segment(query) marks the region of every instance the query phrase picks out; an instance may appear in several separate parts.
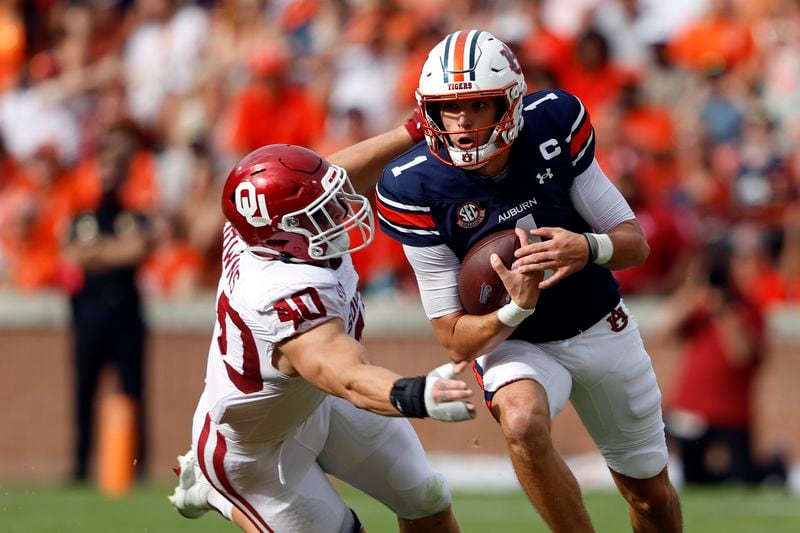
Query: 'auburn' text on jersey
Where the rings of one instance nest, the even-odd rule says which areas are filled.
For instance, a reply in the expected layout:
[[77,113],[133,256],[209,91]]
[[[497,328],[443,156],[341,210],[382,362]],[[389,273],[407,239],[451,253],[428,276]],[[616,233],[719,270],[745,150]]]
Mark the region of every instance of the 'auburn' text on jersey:
[[[517,220],[531,215],[537,227],[560,227],[580,234],[592,230],[570,202],[570,188],[575,177],[587,169],[594,159],[594,133],[588,114],[579,99],[569,93],[553,89],[528,94],[523,101],[524,126],[511,148],[508,172],[503,178],[494,180],[440,162],[430,154],[425,143],[421,143],[386,166],[378,186],[378,214],[382,230],[402,243],[412,246],[431,246],[445,244],[462,260],[472,245],[490,233],[515,227]],[[521,324],[511,337],[537,342],[567,339],[587,329],[616,307],[620,299],[617,283],[608,269],[589,262],[586,267],[541,293],[535,313]]]

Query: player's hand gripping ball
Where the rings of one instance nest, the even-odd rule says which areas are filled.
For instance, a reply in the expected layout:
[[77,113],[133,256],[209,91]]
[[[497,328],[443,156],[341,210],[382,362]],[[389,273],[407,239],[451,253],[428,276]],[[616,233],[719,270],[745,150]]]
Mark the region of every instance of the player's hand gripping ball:
[[468,252],[461,264],[458,281],[459,296],[463,307],[469,315],[483,315],[496,310],[509,302],[509,296],[500,278],[491,265],[489,257],[494,253],[498,255],[508,269],[514,261],[514,251],[520,247],[520,243],[513,229],[509,229],[496,232],[486,236],[475,244]]

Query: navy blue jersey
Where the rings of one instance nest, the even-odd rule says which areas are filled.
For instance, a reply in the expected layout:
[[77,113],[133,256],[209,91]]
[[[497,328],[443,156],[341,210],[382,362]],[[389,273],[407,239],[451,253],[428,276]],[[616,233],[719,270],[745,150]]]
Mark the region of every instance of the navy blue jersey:
[[[538,227],[559,227],[579,233],[593,230],[572,205],[570,191],[574,178],[588,168],[594,157],[594,132],[587,113],[579,99],[561,89],[530,93],[523,100],[524,127],[510,149],[508,174],[500,180],[492,180],[469,171],[441,163],[429,152],[425,143],[421,143],[386,165],[378,185],[378,213],[382,231],[409,246],[431,246],[445,244],[462,260],[473,244],[490,233],[515,227],[518,219],[531,215]],[[511,336],[533,342],[544,342],[569,338],[587,329],[613,309],[620,300],[617,282],[608,269],[590,262],[586,267],[540,293],[536,312],[522,323]]]

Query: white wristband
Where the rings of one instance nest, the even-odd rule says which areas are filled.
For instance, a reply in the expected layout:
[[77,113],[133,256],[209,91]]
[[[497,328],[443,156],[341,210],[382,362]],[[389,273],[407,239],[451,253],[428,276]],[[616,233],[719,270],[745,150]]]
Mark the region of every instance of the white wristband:
[[597,256],[594,262],[601,265],[609,262],[613,256],[614,248],[613,243],[609,235],[603,233],[601,234],[592,233],[591,235],[595,238],[598,245]]
[[531,309],[525,309],[516,304],[512,299],[510,302],[497,310],[498,319],[505,325],[509,327],[516,327],[526,318],[534,313],[535,307]]

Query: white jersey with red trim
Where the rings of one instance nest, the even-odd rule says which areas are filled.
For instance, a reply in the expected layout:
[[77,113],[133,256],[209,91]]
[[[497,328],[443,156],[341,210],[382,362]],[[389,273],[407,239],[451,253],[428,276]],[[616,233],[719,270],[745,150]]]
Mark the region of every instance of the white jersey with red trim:
[[293,264],[259,258],[248,252],[246,246],[230,225],[225,225],[222,270],[217,293],[216,322],[208,356],[205,397],[211,418],[229,441],[245,442],[283,440],[295,430],[323,400],[325,394],[301,377],[288,376],[277,369],[273,351],[277,343],[307,331],[333,318],[341,318],[349,334],[359,339],[363,328],[363,305],[357,288],[358,278],[349,256],[345,256],[337,269],[301,264]]

